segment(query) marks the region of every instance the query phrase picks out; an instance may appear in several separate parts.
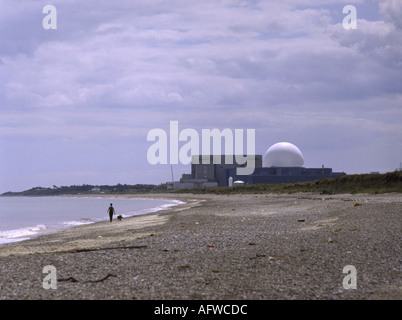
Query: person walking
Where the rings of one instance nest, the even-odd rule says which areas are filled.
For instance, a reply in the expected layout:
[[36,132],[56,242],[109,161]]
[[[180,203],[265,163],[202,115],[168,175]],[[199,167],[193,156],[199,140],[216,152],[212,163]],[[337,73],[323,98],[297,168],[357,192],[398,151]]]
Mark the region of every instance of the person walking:
[[115,208],[114,210],[113,205],[111,202],[110,205],[108,209],[109,216],[110,218],[110,222],[112,222],[113,218],[113,214],[115,214]]

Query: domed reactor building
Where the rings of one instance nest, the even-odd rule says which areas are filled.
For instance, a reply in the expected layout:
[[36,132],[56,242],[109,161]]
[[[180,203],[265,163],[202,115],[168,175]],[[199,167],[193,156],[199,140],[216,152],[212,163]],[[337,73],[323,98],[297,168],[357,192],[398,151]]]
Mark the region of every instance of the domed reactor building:
[[[290,183],[312,181],[324,178],[333,178],[346,174],[343,172],[333,172],[331,168],[326,168],[323,166],[320,168],[305,168],[303,155],[299,148],[293,144],[288,142],[280,142],[274,144],[266,151],[264,155],[255,155],[255,168],[253,173],[248,175],[237,175],[237,168],[246,166],[237,164],[235,156],[229,156],[234,160],[229,164],[225,164],[225,155],[219,156],[214,155],[206,156],[205,155],[193,156],[191,168],[191,174],[183,174],[179,182],[175,182],[169,186],[175,189],[220,186],[231,186],[233,182],[238,182],[246,184],[275,183]],[[220,164],[217,164],[216,157],[221,157]]]
[[290,143],[286,142],[280,142],[271,146],[266,152],[263,157],[263,161],[262,166],[265,167],[304,167],[304,159],[302,154],[300,150],[294,145]]

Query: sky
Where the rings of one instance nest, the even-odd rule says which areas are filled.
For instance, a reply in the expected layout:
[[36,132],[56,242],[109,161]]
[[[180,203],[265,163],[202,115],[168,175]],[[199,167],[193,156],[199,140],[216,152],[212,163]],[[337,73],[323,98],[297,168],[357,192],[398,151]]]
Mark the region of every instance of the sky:
[[[190,127],[200,133],[202,129],[255,129],[255,152],[262,155],[275,142],[286,141],[295,144],[303,153],[306,167],[328,167],[348,173],[388,172],[400,167],[402,155],[402,0],[284,0],[280,1],[202,0],[119,0],[115,1],[101,0],[0,0],[0,192],[20,191],[39,186],[45,187],[90,184],[96,185],[111,184],[163,183],[171,180],[171,166],[167,164],[150,164],[146,153],[154,142],[146,141],[149,130],[160,128],[169,133],[170,121],[178,121],[179,131]],[[343,21],[347,14],[342,11],[347,4],[356,7],[356,29],[344,28]],[[57,9],[56,29],[45,29],[42,23],[50,12],[42,10],[49,3]],[[182,173],[190,173],[190,165],[178,164],[172,166],[175,180],[179,180]]]

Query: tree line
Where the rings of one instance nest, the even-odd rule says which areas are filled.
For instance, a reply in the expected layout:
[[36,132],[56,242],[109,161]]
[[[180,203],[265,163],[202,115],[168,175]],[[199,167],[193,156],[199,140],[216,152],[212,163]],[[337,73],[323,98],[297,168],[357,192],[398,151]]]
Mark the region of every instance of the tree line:
[[115,185],[93,185],[85,184],[81,185],[63,186],[59,186],[53,185],[53,187],[35,187],[28,190],[23,191],[19,192],[7,192],[2,194],[2,196],[38,196],[61,195],[86,194],[109,193],[146,192],[158,191],[166,189],[166,184],[155,185],[151,184],[134,184],[136,185],[120,184]]

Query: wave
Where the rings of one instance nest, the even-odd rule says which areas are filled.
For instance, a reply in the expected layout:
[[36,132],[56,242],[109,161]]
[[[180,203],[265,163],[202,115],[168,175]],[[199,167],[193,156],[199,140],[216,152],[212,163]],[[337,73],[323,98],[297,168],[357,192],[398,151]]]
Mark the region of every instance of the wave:
[[72,226],[76,226],[88,224],[90,224],[96,222],[91,219],[86,218],[82,218],[79,220],[65,221],[63,222],[63,226],[68,226],[66,227]]
[[16,229],[3,231],[0,231],[0,244],[8,243],[26,240],[32,238],[30,237],[35,236],[47,229],[45,225],[41,224],[39,225],[33,226]]
[[[19,241],[28,240],[41,234],[57,232],[68,228],[83,225],[90,224],[101,221],[106,221],[110,218],[107,216],[102,217],[93,219],[89,218],[80,218],[76,220],[60,221],[47,226],[43,224],[15,229],[11,230],[0,231],[0,245]],[[164,210],[168,210],[172,207],[186,203],[178,200],[165,200],[170,202],[151,208],[138,209],[134,211],[130,211],[125,214],[120,214],[124,217],[129,217],[151,213],[153,213]],[[150,200],[148,199],[135,199],[138,200]]]
[[186,203],[178,200],[169,200],[171,203],[164,204],[153,208],[149,208],[130,213],[126,215],[127,214],[122,214],[123,217],[128,217],[132,216],[141,215],[149,213],[153,213],[164,210],[170,209],[170,208],[181,204],[185,204]]

